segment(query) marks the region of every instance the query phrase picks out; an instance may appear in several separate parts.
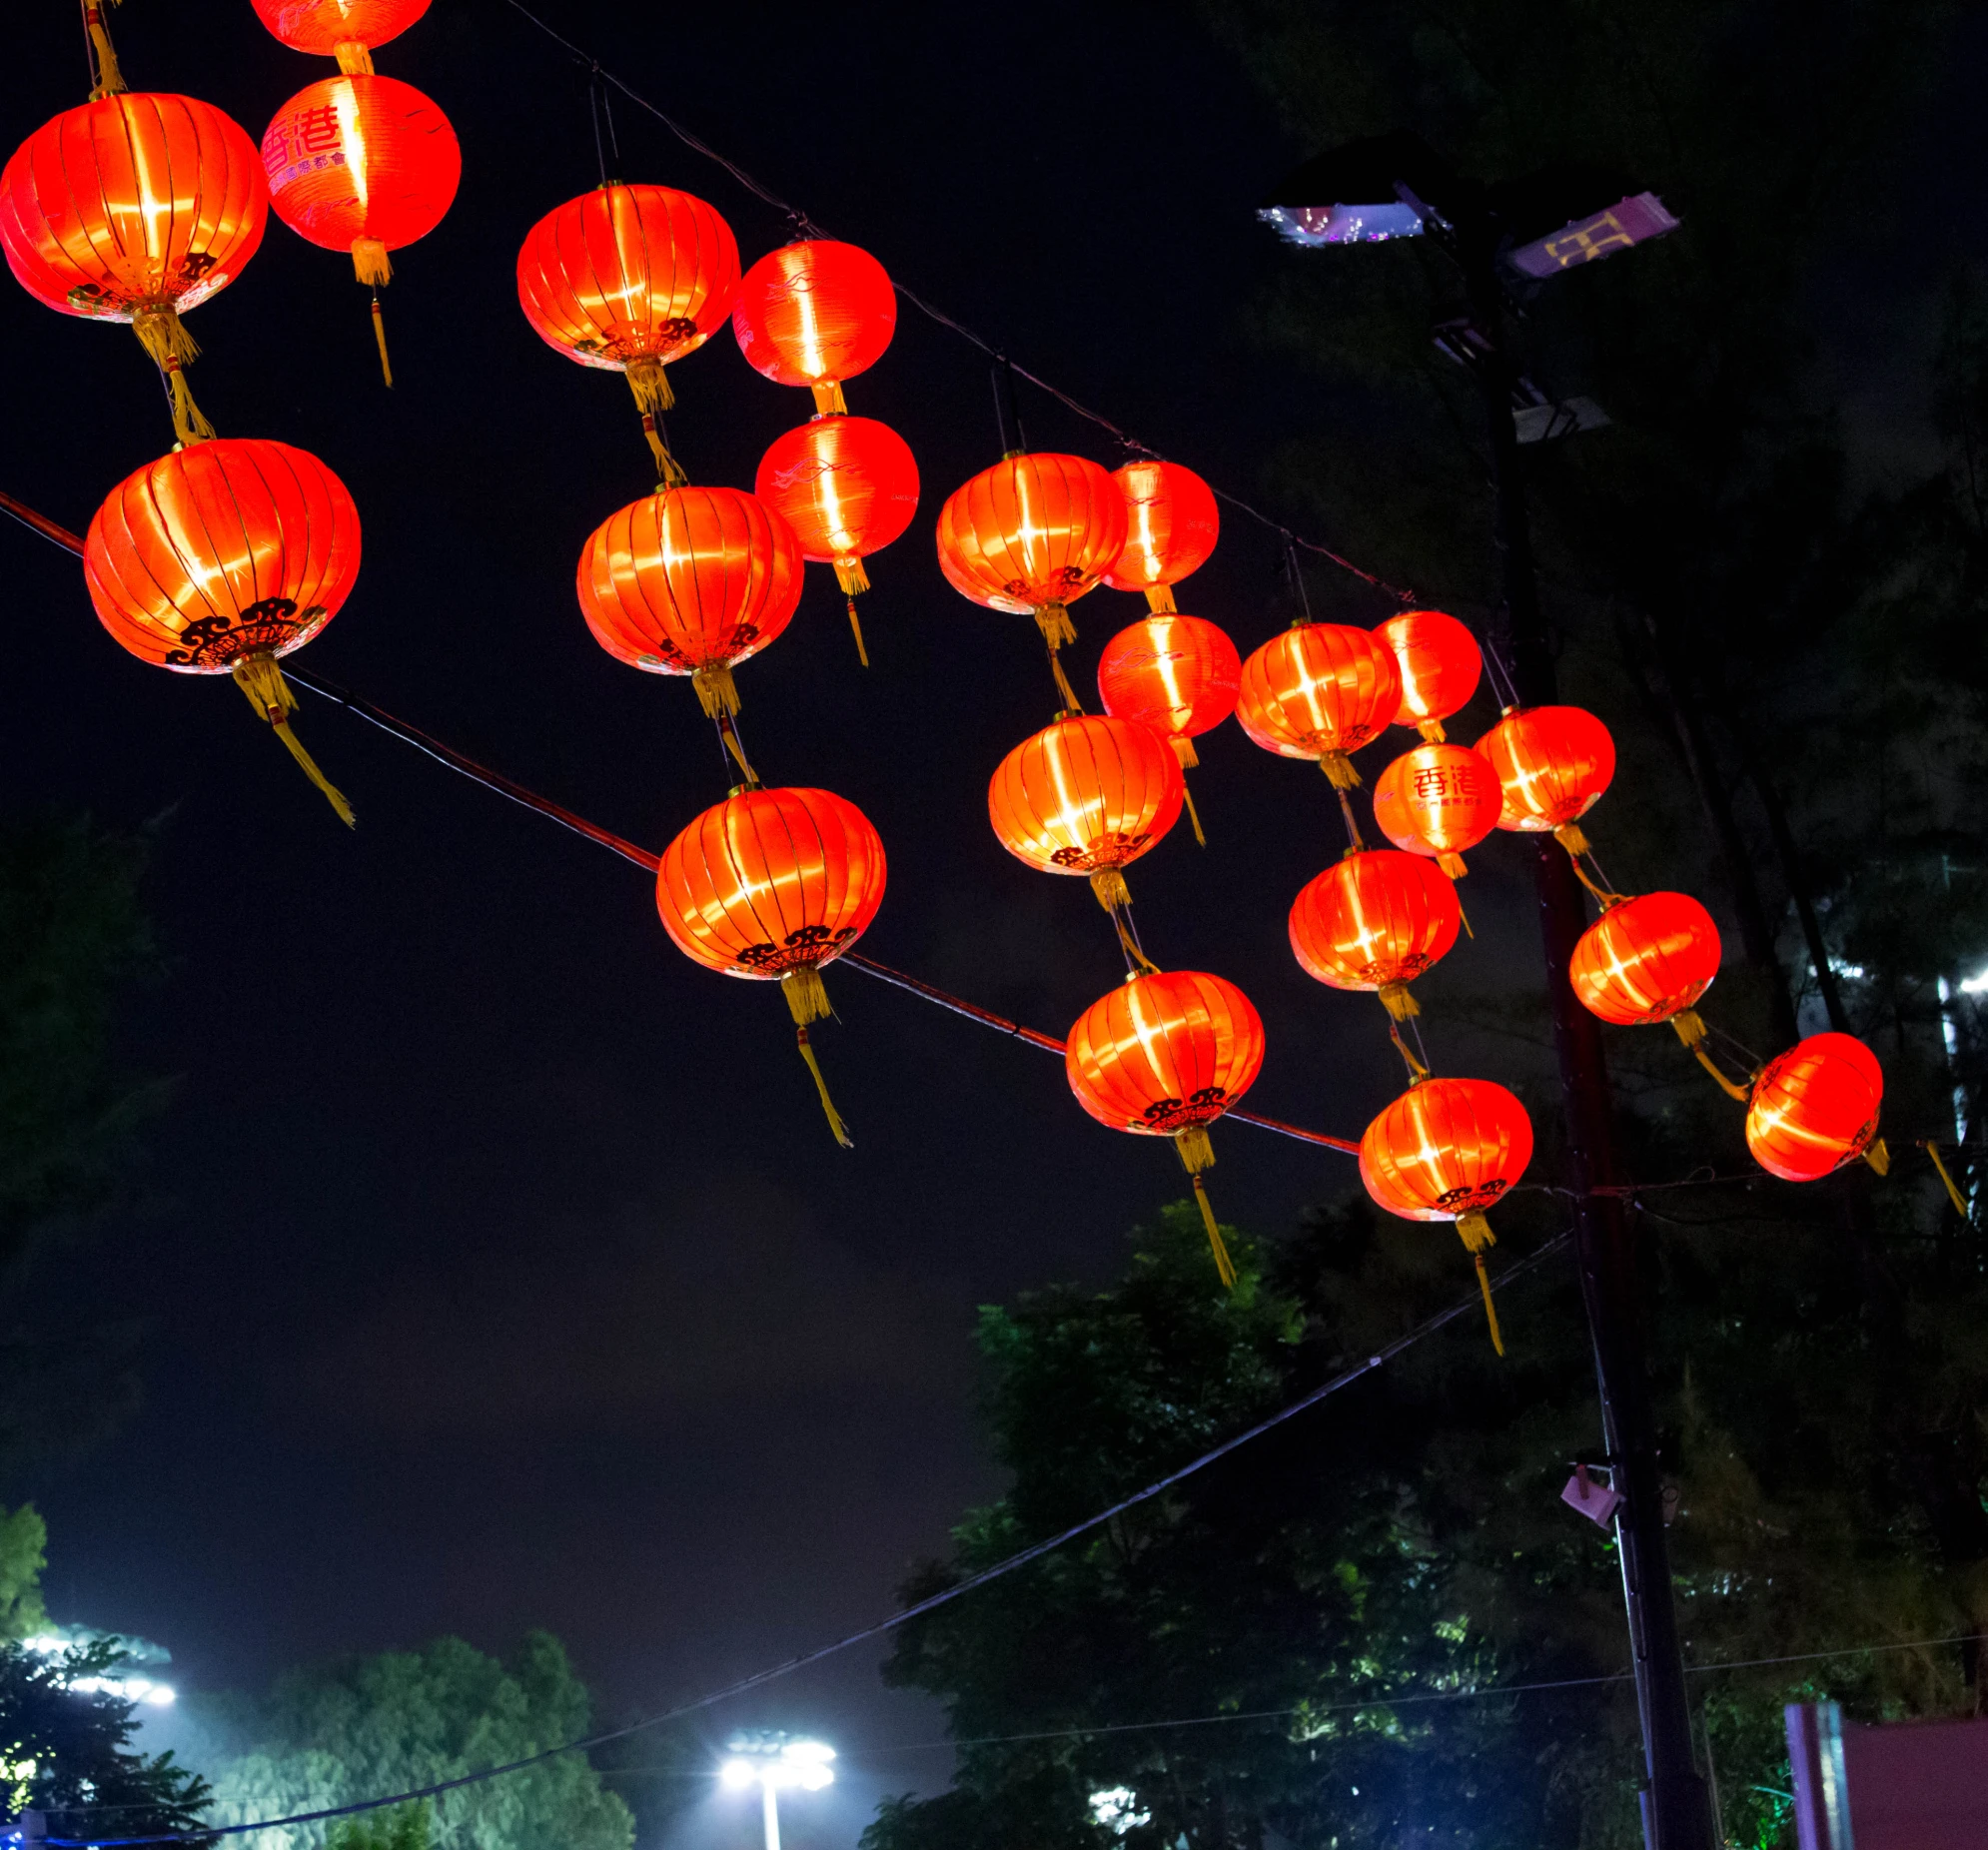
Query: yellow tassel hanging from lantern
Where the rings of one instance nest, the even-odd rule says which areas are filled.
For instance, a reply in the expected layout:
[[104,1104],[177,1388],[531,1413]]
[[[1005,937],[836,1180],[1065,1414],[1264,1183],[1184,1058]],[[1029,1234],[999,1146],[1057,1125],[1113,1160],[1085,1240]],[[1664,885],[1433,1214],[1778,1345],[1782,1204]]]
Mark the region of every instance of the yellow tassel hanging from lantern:
[[363,285],[377,289],[389,285],[394,274],[388,247],[381,239],[362,237],[353,241],[352,252],[357,279]]
[[384,316],[381,302],[376,289],[371,300],[371,317],[386,387],[391,390],[394,384],[384,326]]
[[1447,733],[1441,719],[1425,719],[1418,722],[1418,730],[1426,741],[1432,743],[1447,743]]
[[363,41],[345,40],[337,43],[334,48],[334,54],[340,71],[347,75],[375,75],[375,68],[370,49]]
[[1420,1015],[1421,1010],[1406,981],[1382,984],[1378,990],[1379,998],[1393,1021],[1401,1022]]
[[289,725],[289,714],[296,709],[297,701],[273,655],[260,652],[241,657],[233,665],[232,676],[255,708],[271,723],[280,739],[313,784],[324,794],[338,815],[350,827],[356,826],[356,817],[345,795],[330,783]]
[[1053,651],[1076,640],[1076,632],[1066,606],[1060,602],[1049,602],[1034,607],[1034,615],[1043,637]]
[[1197,843],[1205,849],[1207,841],[1191,791],[1183,783],[1183,804],[1188,814]]
[[1182,734],[1172,734],[1170,740],[1176,756],[1183,770],[1198,768],[1200,761],[1192,739]]
[[1936,1144],[1929,1140],[1922,1143],[1941,1181],[1956,1212],[1964,1222],[1972,1220],[1968,1208],[1940,1155]]
[[816,967],[809,965],[787,971],[780,979],[782,991],[795,1024],[802,1027],[813,1021],[829,1018],[832,1010],[820,973]]
[[1436,857],[1440,869],[1453,880],[1465,877],[1468,872],[1468,867],[1461,855],[1446,851],[1439,853]]
[[116,4],[118,0],[87,0],[84,9],[86,29],[96,61],[97,79],[90,96],[91,102],[100,101],[110,96],[127,92],[128,86],[123,78],[114,47],[109,36],[103,9],[104,4]]
[[214,439],[216,431],[194,402],[184,370],[199,354],[199,347],[171,305],[141,310],[133,319],[133,332],[164,377],[170,394],[172,423],[177,441],[185,448]]
[[1062,704],[1062,711],[1067,714],[1081,714],[1084,710],[1082,703],[1068,679],[1061,663],[1056,644],[1051,643],[1049,657],[1052,673]]
[[853,1140],[844,1121],[834,1105],[810,1042],[806,1026],[796,1026],[796,1036],[798,1049],[814,1081],[823,1110],[832,1134],[839,1145],[846,1149],[854,1148]]
[[1319,760],[1322,769],[1336,790],[1347,790],[1362,787],[1363,781],[1350,756],[1344,751],[1335,750],[1326,752]]
[[630,363],[623,372],[638,408],[648,413],[660,413],[673,409],[675,402],[665,369],[658,360],[647,358]]
[[847,415],[848,409],[840,382],[814,385],[811,389],[817,416]]
[[847,595],[853,596],[868,592],[872,587],[860,558],[851,558],[846,561],[838,560],[834,562],[833,567],[839,588]]
[[1874,1172],[1880,1176],[1887,1176],[1890,1166],[1890,1155],[1885,1140],[1880,1137],[1873,1140],[1863,1153],[1863,1159]]
[[1096,870],[1089,877],[1091,887],[1100,905],[1109,912],[1131,905],[1131,896],[1122,871],[1116,868]]
[[1206,1126],[1195,1125],[1175,1133],[1174,1140],[1183,1165],[1191,1177],[1196,1200],[1201,1213],[1220,1281],[1225,1289],[1233,1291],[1238,1276],[1217,1221],[1206,1188],[1202,1172],[1214,1166],[1215,1158]]
[[1486,1310],[1489,1328],[1495,1353],[1502,1359],[1505,1353],[1491,1292],[1484,1253],[1495,1244],[1495,1237],[1483,1213],[1471,1212],[1458,1217],[1456,1223],[1458,1234],[1473,1258]]
[[1589,854],[1591,850],[1590,842],[1576,823],[1567,823],[1551,831],[1554,837],[1570,855],[1577,856]]
[[1148,588],[1145,593],[1151,612],[1159,614],[1178,613],[1178,607],[1172,585],[1159,585]]
[[723,663],[712,663],[696,669],[691,676],[692,687],[706,716],[716,719],[721,715],[734,716],[740,711],[740,703],[735,682],[728,664]]

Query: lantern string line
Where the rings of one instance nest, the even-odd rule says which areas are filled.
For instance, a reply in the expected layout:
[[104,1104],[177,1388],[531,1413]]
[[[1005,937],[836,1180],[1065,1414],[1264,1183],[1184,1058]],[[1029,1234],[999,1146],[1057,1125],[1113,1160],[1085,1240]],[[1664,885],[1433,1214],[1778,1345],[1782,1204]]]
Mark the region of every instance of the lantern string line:
[[[724,169],[742,188],[785,217],[802,233],[826,237],[826,230],[801,209],[775,195],[743,169],[666,114],[592,56],[558,32],[518,0],[506,0],[513,11],[564,50],[573,59],[658,122],[688,148]],[[1130,454],[1157,459],[1160,454],[1056,386],[1013,361],[995,345],[900,282],[892,281],[895,293],[929,319],[963,339],[1012,376],[1024,379],[1075,415],[1105,431]],[[1210,482],[1215,496],[1281,537],[1287,545],[1313,552],[1408,607],[1417,603],[1416,593],[1365,569],[1331,547],[1298,534],[1287,523]]]

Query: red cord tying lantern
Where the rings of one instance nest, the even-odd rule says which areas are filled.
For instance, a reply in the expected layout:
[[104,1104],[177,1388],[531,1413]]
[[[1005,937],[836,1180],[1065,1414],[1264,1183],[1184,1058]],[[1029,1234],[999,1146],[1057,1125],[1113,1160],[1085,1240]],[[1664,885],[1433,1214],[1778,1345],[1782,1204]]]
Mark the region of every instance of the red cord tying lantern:
[[890,345],[896,322],[896,293],[881,263],[861,248],[830,240],[809,240],[784,246],[760,258],[744,276],[731,316],[740,351],[753,368],[778,385],[811,388],[819,413],[846,413],[842,384],[874,365]]
[[[1242,661],[1232,640],[1218,625],[1201,618],[1172,611],[1154,614],[1118,633],[1105,647],[1098,668],[1099,699],[1109,715],[1146,724],[1169,741],[1184,771],[1199,763],[1192,739],[1220,724],[1236,707]],[[1183,796],[1197,840],[1207,845],[1192,796],[1183,782]]]
[[1484,1213],[1520,1178],[1532,1157],[1533,1139],[1529,1118],[1518,1100],[1505,1088],[1484,1080],[1431,1078],[1416,1083],[1372,1121],[1361,1142],[1361,1178],[1371,1198],[1384,1210],[1406,1219],[1428,1222],[1452,1220],[1475,1262],[1495,1352],[1504,1353],[1483,1255],[1495,1241]]
[[1843,1033],[1825,1032],[1810,1036],[1766,1064],[1752,1080],[1745,1126],[1747,1147],[1761,1167],[1780,1179],[1795,1182],[1815,1181],[1861,1156],[1879,1175],[1888,1172],[1889,1155],[1877,1129],[1883,1089],[1882,1069],[1864,1043]]
[[197,99],[158,93],[123,93],[61,113],[23,142],[0,173],[0,246],[17,281],[40,302],[67,315],[129,324],[170,385],[175,435],[186,446],[214,437],[213,430],[193,403],[183,372],[200,351],[180,317],[231,283],[261,245],[270,198],[254,142],[227,114]]
[[1698,900],[1681,893],[1653,891],[1609,907],[1578,940],[1569,961],[1568,978],[1581,1005],[1605,1022],[1629,1027],[1670,1021],[1686,1047],[1695,1047],[1706,1032],[1693,1007],[1715,978],[1721,959],[1721,941],[1714,921]]
[[1144,592],[1155,612],[1172,612],[1178,608],[1172,587],[1206,562],[1219,537],[1219,506],[1212,491],[1200,476],[1183,465],[1154,459],[1138,459],[1112,472],[1122,491],[1128,515],[1127,537],[1123,550],[1105,575],[1105,582],[1117,589]]
[[394,275],[389,255],[434,231],[453,203],[461,179],[461,154],[455,131],[440,108],[415,87],[382,75],[341,75],[313,83],[280,108],[262,140],[262,158],[275,211],[285,224],[316,246],[351,252],[358,281],[373,290],[372,315],[386,384],[393,384],[378,293]]
[[851,947],[877,913],[886,884],[886,860],[878,832],[855,805],[824,789],[751,786],[703,812],[672,841],[659,860],[656,893],[660,922],[679,950],[706,968],[744,979],[779,981],[796,1027],[797,1044],[814,1080],[832,1132],[845,1148],[853,1142],[829,1095],[808,1036],[808,1024],[832,1013],[819,970]]
[[1447,737],[1442,721],[1459,711],[1475,694],[1482,671],[1482,651],[1469,628],[1453,616],[1437,610],[1412,610],[1401,613],[1377,626],[1375,633],[1394,654],[1402,676],[1403,696],[1394,723],[1418,727],[1426,740],[1440,744]]
[[344,604],[360,567],[361,537],[358,511],[342,480],[317,458],[278,442],[251,439],[214,439],[170,455],[136,471],[113,489],[91,521],[82,549],[86,583],[98,615],[115,640],[138,658],[185,674],[230,674],[348,826],[355,818],[344,796],[330,784],[289,727],[297,703],[277,663],[316,635]]
[[1508,708],[1476,747],[1493,766],[1503,793],[1498,828],[1528,832],[1551,831],[1571,855],[1589,852],[1586,836],[1575,824],[1605,790],[1614,773],[1615,751],[1607,728],[1589,712],[1569,705]]
[[1480,752],[1459,744],[1444,742],[1419,745],[1390,763],[1375,785],[1373,802],[1375,818],[1382,830],[1400,849],[1433,857],[1452,880],[1468,872],[1461,854],[1487,838],[1497,824],[1502,798],[1497,774]]
[[1088,1113],[1111,1128],[1143,1135],[1171,1137],[1189,1174],[1223,1286],[1233,1288],[1237,1277],[1207,1194],[1202,1173],[1215,1162],[1207,1128],[1245,1093],[1261,1069],[1266,1044],[1260,1016],[1241,990],[1221,977],[1190,971],[1149,972],[1131,977],[1090,1007],[1071,1028],[1066,1045],[1066,1071],[1072,1091]]
[[1247,733],[1261,747],[1289,757],[1316,759],[1337,789],[1357,788],[1362,780],[1348,755],[1378,737],[1392,720],[1401,702],[1401,677],[1392,652],[1369,631],[1350,626],[1306,622],[1291,627],[1254,651],[1243,664],[1236,715]]
[[1428,860],[1395,849],[1354,851],[1310,881],[1295,900],[1289,919],[1289,940],[1298,963],[1315,980],[1342,990],[1375,992],[1397,1022],[1421,1012],[1407,986],[1453,948],[1461,925],[1461,906],[1452,880]]
[[868,664],[854,598],[871,587],[861,561],[903,535],[915,513],[920,485],[915,459],[902,438],[885,425],[864,417],[821,416],[777,439],[760,462],[755,481],[755,493],[789,522],[806,559],[831,563],[844,595],[861,662]]
[[286,46],[308,55],[336,57],[341,71],[350,74],[373,74],[371,51],[399,36],[426,13],[432,0],[252,0],[263,25]]
[[586,368],[622,372],[636,403],[659,475],[673,485],[682,481],[663,441],[656,419],[675,403],[664,369],[702,346],[725,322],[738,292],[740,273],[736,240],[722,215],[693,195],[666,187],[613,183],[568,201],[537,221],[520,248],[516,270],[519,303],[533,331],[556,351]]

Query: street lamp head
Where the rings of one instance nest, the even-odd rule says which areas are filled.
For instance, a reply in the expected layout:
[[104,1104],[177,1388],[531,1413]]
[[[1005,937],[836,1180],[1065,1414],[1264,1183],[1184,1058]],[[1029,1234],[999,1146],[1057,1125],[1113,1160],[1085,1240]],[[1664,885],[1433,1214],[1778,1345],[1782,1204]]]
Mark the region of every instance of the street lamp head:
[[753,1764],[742,1758],[734,1757],[724,1762],[719,1771],[720,1780],[728,1789],[741,1790],[755,1783],[757,1774]]
[[835,1750],[822,1741],[804,1737],[792,1738],[778,1732],[736,1737],[729,1744],[732,1756],[719,1766],[719,1781],[729,1789],[740,1790],[755,1785],[774,1791],[790,1789],[819,1790],[833,1784]]

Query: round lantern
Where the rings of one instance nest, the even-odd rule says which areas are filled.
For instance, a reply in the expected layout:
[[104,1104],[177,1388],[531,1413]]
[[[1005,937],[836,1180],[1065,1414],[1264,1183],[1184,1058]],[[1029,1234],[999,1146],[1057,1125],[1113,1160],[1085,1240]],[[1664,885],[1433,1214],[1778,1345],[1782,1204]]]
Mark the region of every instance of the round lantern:
[[1220,725],[1236,708],[1242,663],[1234,643],[1218,625],[1193,615],[1156,613],[1116,634],[1104,649],[1098,668],[1099,696],[1107,714],[1146,724],[1169,740],[1184,769],[1199,763],[1191,739]]
[[179,317],[229,284],[256,252],[264,234],[270,197],[254,143],[232,118],[204,102],[175,95],[126,93],[63,112],[26,139],[0,173],[0,246],[15,277],[38,301],[65,314],[130,324],[172,388],[176,434],[183,445],[214,435],[187,393],[183,370],[199,352]]
[[1443,611],[1411,609],[1378,625],[1375,633],[1393,653],[1402,677],[1403,695],[1394,723],[1417,726],[1428,741],[1442,742],[1446,736],[1442,721],[1460,710],[1474,696],[1482,671],[1482,653],[1475,637],[1466,625]]
[[1579,1002],[1603,1021],[1627,1027],[1671,1021],[1687,1045],[1695,1045],[1704,1034],[1692,1008],[1718,974],[1722,947],[1714,921],[1701,903],[1682,893],[1652,892],[1609,907],[1579,939],[1569,960],[1568,977]]
[[776,249],[758,260],[743,277],[731,317],[740,352],[754,369],[779,385],[811,388],[819,412],[846,412],[842,383],[871,367],[890,345],[896,322],[896,294],[880,262],[860,248],[831,240],[807,240]]
[[426,13],[431,0],[253,0],[256,12],[267,29],[287,47],[309,55],[337,57],[341,70],[349,74],[372,74],[371,51],[397,37]]
[[868,665],[854,598],[871,587],[861,560],[891,543],[906,530],[915,511],[920,486],[916,462],[908,446],[892,429],[871,419],[825,414],[777,439],[762,458],[755,479],[755,493],[789,523],[806,559],[830,562],[846,599],[860,659]]
[[1281,755],[1318,760],[1337,789],[1357,787],[1361,780],[1348,755],[1378,737],[1392,721],[1401,701],[1401,677],[1392,652],[1369,631],[1345,625],[1302,623],[1283,632],[1253,652],[1243,664],[1237,710],[1239,721],[1254,742]]
[[1476,747],[1492,763],[1502,789],[1502,804],[1497,826],[1510,831],[1552,831],[1570,853],[1587,853],[1588,843],[1575,822],[1599,799],[1612,777],[1616,757],[1611,737],[1603,723],[1583,709],[1569,706],[1509,707]]
[[1477,1268],[1494,1348],[1504,1354],[1483,1255],[1495,1241],[1484,1213],[1519,1179],[1531,1159],[1533,1140],[1529,1119],[1519,1101],[1505,1088],[1484,1080],[1431,1078],[1419,1082],[1376,1117],[1363,1136],[1360,1157],[1361,1178],[1371,1198],[1383,1209],[1404,1219],[1429,1222],[1453,1220]]
[[1827,1032],[1809,1036],[1762,1068],[1752,1082],[1745,1125],[1747,1147],[1762,1168],[1785,1181],[1815,1181],[1861,1156],[1882,1175],[1888,1169],[1888,1152],[1876,1133],[1884,1081],[1878,1060],[1862,1042],[1846,1034]]
[[1072,1027],[1066,1043],[1066,1072],[1073,1092],[1086,1111],[1112,1129],[1172,1138],[1191,1177],[1223,1285],[1232,1287],[1236,1277],[1201,1176],[1215,1162],[1206,1127],[1245,1094],[1261,1069],[1265,1044],[1260,1016],[1240,989],[1218,976],[1175,970],[1134,975],[1091,1006]]
[[317,458],[278,442],[217,438],[170,455],[133,473],[113,489],[91,521],[82,551],[86,584],[99,617],[114,639],[139,658],[184,674],[230,674],[348,825],[354,817],[344,797],[329,784],[289,727],[296,702],[276,662],[317,635],[344,603],[360,566],[361,542],[359,515],[344,482]]
[[1452,881],[1428,859],[1396,850],[1368,850],[1351,853],[1306,884],[1291,909],[1288,934],[1296,960],[1314,979],[1338,989],[1376,992],[1394,1019],[1403,1020],[1420,1012],[1407,986],[1454,947],[1461,923],[1461,907]]
[[1201,566],[1212,553],[1219,534],[1219,507],[1212,491],[1201,477],[1183,465],[1154,459],[1139,459],[1112,472],[1122,491],[1128,517],[1125,547],[1105,575],[1105,582],[1117,589],[1143,591],[1155,612],[1177,609],[1172,586]]
[[1375,820],[1392,842],[1411,853],[1432,856],[1453,880],[1467,871],[1461,854],[1490,835],[1498,822],[1502,794],[1496,774],[1485,757],[1471,747],[1445,742],[1419,745],[1392,762],[1376,782],[1373,799]]
[[1058,720],[1009,752],[997,769],[989,785],[989,815],[996,835],[1011,854],[1041,871],[1090,877],[1094,893],[1108,910],[1130,903],[1121,869],[1153,847],[1175,823],[1182,807],[1183,783],[1179,762],[1161,737],[1142,724],[1110,717],[1073,715]]
[[804,567],[799,546],[786,522],[752,494],[725,487],[665,486],[619,510],[594,531],[581,552],[577,575],[579,605],[596,640],[614,657],[649,672],[688,676],[707,716],[730,718],[740,705],[730,668],[762,649],[783,631],[799,601]]
[[824,789],[751,786],[703,812],[671,842],[659,860],[656,894],[660,920],[677,949],[707,968],[742,978],[779,981],[796,1027],[798,1045],[813,1077],[832,1131],[845,1148],[852,1142],[832,1103],[810,1044],[806,1025],[831,1013],[819,969],[846,951],[873,919],[884,894],[887,862],[876,829],[855,805]]

